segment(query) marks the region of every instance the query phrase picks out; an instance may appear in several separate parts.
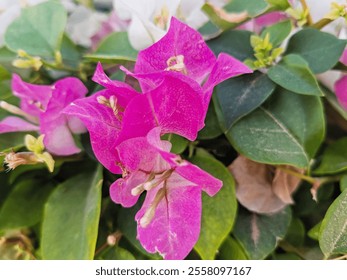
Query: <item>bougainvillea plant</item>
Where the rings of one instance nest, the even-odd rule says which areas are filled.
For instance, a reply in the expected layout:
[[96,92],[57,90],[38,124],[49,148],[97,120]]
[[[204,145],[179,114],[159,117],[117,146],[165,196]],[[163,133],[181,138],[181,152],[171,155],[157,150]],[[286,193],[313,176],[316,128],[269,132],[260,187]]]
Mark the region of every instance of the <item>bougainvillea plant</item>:
[[347,92],[346,67],[347,5],[346,1],[264,0],[159,1],[122,0],[106,1],[35,0],[29,1],[4,1],[0,9],[0,259],[290,259],[347,259]]

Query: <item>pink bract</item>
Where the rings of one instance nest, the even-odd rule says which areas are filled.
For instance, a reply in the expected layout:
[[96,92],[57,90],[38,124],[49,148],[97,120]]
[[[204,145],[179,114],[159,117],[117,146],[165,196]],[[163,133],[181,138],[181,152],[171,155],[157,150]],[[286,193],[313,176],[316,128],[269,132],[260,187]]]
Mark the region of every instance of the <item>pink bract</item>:
[[44,142],[46,149],[50,152],[57,155],[72,155],[81,151],[76,145],[71,133],[80,133],[86,130],[80,121],[74,118],[68,118],[61,111],[74,100],[84,97],[88,91],[81,81],[76,78],[65,78],[58,81],[52,85],[34,85],[23,81],[18,75],[14,74],[12,80],[12,86],[13,94],[20,98],[20,107],[23,112],[26,113],[26,117],[29,121],[16,117],[7,117],[0,122],[0,133],[14,132],[19,131],[35,131],[39,130],[41,134],[45,134]]
[[169,152],[171,145],[166,141],[160,140],[161,131],[158,127],[151,130],[146,137],[139,137],[126,140],[117,147],[120,159],[123,164],[123,177],[112,184],[110,191],[111,198],[116,202],[126,207],[131,207],[136,203],[141,193],[146,191],[145,201],[135,217],[138,224],[138,238],[145,249],[152,253],[158,252],[166,259],[184,259],[192,249],[198,239],[200,231],[201,209],[201,191],[205,191],[211,196],[215,195],[222,186],[222,182],[192,164]]
[[339,102],[344,109],[347,110],[347,75],[344,75],[343,77],[338,80],[335,84],[335,92]]

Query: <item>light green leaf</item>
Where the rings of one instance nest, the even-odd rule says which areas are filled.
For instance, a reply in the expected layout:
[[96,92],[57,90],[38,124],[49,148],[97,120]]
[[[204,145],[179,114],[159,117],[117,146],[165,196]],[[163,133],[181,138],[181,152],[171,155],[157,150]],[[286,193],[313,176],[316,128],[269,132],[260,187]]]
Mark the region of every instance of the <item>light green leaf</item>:
[[292,28],[292,24],[290,20],[285,20],[287,21],[282,21],[272,25],[266,28],[262,31],[261,36],[264,39],[267,33],[270,35],[270,41],[273,45],[275,47],[281,44],[287,37],[290,33]]
[[55,52],[60,49],[62,39],[67,19],[67,14],[63,6],[59,2],[53,1],[50,1],[31,7],[22,10],[21,16],[14,20],[5,33],[5,42],[8,48],[13,51],[23,50],[31,55],[36,55],[45,58],[54,58]]
[[44,204],[53,189],[52,183],[44,183],[41,181],[31,179],[19,182],[13,189],[5,201],[0,213],[0,230],[11,229],[17,229],[32,226],[36,224],[42,219],[42,215]]
[[44,218],[42,226],[42,233],[41,250],[43,259],[93,259],[97,237],[101,202],[102,168],[98,167],[95,173],[80,174],[66,181],[57,187],[48,200],[44,212]]
[[276,247],[279,240],[284,238],[290,223],[291,217],[291,212],[289,207],[288,207],[275,214],[271,215],[260,215],[249,212],[243,209],[240,209],[233,233],[238,241],[239,241],[245,250],[249,258],[254,260],[266,258]]
[[223,132],[227,134],[236,121],[254,110],[262,104],[271,94],[275,90],[275,85],[266,75],[259,72],[254,72],[253,74],[245,75],[227,80],[217,86],[216,90],[216,94],[213,95],[213,100],[216,108],[216,112]]
[[279,85],[286,89],[300,94],[309,95],[323,96],[324,95],[318,84],[317,80],[307,65],[307,62],[298,55],[288,55],[278,64],[272,67],[268,71],[268,75],[270,79]]
[[322,251],[326,257],[328,257],[334,254],[347,254],[347,192],[344,190],[332,204],[329,208],[322,222],[320,229],[319,240],[319,244]]
[[273,7],[280,10],[284,11],[291,6],[289,2],[287,1],[289,0],[267,0],[265,1]]
[[235,13],[240,12],[246,11],[249,15],[250,17],[254,17],[261,14],[267,9],[268,5],[265,0],[246,0],[248,1],[240,0],[233,0],[224,7],[226,11]]
[[129,42],[127,32],[117,32],[111,34],[102,41],[94,53],[83,56],[87,59],[91,61],[98,62],[98,61],[106,63],[122,63],[128,61],[135,62],[137,57],[137,51],[133,49]]
[[298,54],[304,58],[309,64],[310,69],[315,73],[321,73],[326,71],[332,68],[339,60],[346,45],[346,43],[342,40],[340,40],[331,34],[323,32],[313,28],[305,28],[293,35],[290,40],[286,52],[288,54]]
[[320,99],[318,97],[299,95],[286,91],[282,89],[274,93],[268,101],[261,107],[237,122],[226,136],[238,152],[255,161],[270,164],[286,164],[306,168],[318,149],[324,138],[325,132],[325,123],[323,109]]
[[340,181],[340,188],[341,192],[346,190],[347,188],[347,175],[346,175],[342,176],[342,177]]
[[192,162],[215,177],[223,181],[223,187],[214,197],[210,197],[204,193],[202,199],[202,209],[201,230],[199,239],[194,248],[203,259],[214,259],[219,247],[232,229],[236,216],[237,206],[235,190],[235,184],[233,178],[228,170],[224,166],[224,165],[215,159],[205,157],[195,156],[192,160]]
[[312,228],[308,231],[308,235],[311,239],[316,240],[318,241],[319,239],[319,235],[320,229],[322,222],[320,222],[317,224]]
[[239,242],[230,236],[228,236],[223,243],[219,249],[219,252],[217,256],[219,260],[247,260],[248,258]]
[[166,140],[170,141],[172,145],[171,152],[176,154],[180,154],[181,153],[186,149],[188,145],[188,141],[187,139],[183,137],[172,133],[173,134],[167,134],[162,137],[162,140]]
[[324,150],[321,163],[315,171],[314,169],[314,173],[318,175],[327,174],[333,174],[345,171],[347,170],[347,137],[344,137],[331,144]]

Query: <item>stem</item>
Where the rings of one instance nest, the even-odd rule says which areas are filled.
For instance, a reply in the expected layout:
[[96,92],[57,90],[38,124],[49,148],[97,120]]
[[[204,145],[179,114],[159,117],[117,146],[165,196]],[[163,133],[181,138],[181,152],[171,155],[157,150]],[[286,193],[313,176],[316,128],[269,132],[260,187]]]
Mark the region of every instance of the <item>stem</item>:
[[317,29],[322,29],[324,27],[328,24],[332,22],[332,20],[327,18],[324,18],[315,23],[310,26]]
[[340,260],[347,259],[347,254],[344,255],[336,258],[331,259],[334,260]]
[[277,168],[284,171],[285,172],[296,177],[297,177],[310,183],[313,184],[317,181],[315,178],[299,173],[292,170],[284,167],[282,166],[276,166],[276,168]]
[[313,22],[309,9],[305,0],[300,0],[300,2],[305,12],[307,10],[308,12],[307,19],[307,23],[310,27],[311,26]]
[[98,255],[105,250],[110,247],[117,245],[120,240],[122,236],[122,235],[121,231],[118,230],[113,233],[109,235],[108,236],[106,242],[100,246],[100,247],[96,249],[94,256],[96,256]]
[[69,67],[65,65],[59,65],[48,62],[44,60],[42,60],[43,65],[50,68],[57,70],[72,72],[79,72],[79,70]]

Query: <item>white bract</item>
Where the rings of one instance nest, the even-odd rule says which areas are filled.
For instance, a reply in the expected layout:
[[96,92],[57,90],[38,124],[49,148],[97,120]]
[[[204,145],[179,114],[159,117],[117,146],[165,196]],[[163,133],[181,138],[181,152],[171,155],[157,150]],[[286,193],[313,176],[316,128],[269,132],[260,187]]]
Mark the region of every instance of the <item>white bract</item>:
[[[131,20],[131,21],[128,31],[130,44],[136,49],[140,50],[149,46],[163,37],[168,29],[171,16],[174,16],[196,29],[200,27],[207,21],[207,16],[200,10],[206,1],[204,0],[120,0],[113,0],[114,8],[119,17],[123,20]],[[221,0],[216,0],[210,1],[215,5],[220,7],[229,1]]]

